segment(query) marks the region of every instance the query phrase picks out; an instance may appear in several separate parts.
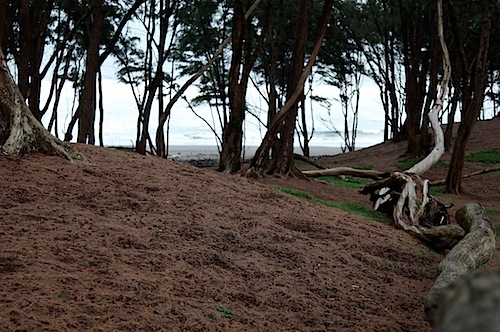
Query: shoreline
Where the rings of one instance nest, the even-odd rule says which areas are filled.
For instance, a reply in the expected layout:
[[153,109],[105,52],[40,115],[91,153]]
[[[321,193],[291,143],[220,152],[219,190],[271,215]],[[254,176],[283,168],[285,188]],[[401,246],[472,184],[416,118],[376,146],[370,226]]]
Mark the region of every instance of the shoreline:
[[[186,162],[198,167],[214,167],[218,166],[219,158],[218,146],[200,145],[170,145],[168,151],[168,159],[173,161]],[[310,157],[313,159],[325,156],[330,156],[343,153],[341,149],[324,146],[310,146]],[[243,149],[243,157],[245,161],[249,161],[254,155],[258,147],[259,146],[245,146]],[[294,153],[298,154],[302,154],[302,151],[300,147],[294,147]]]

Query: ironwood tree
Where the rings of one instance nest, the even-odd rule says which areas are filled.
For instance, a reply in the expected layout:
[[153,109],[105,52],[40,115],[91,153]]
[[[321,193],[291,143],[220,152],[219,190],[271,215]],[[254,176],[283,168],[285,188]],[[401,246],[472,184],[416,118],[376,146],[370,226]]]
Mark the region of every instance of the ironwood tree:
[[[267,32],[271,12],[270,7],[270,2],[268,2],[268,10],[265,19],[265,23],[261,25],[261,29],[260,35],[256,35],[252,22],[245,19],[243,2],[239,0],[234,0],[234,6],[232,32],[232,54],[231,65],[229,75],[229,99],[230,107],[229,122],[222,128],[223,132],[222,139],[222,148],[218,170],[227,173],[235,173],[241,169],[242,148],[243,144],[243,123],[245,118],[246,106],[246,97],[250,75]],[[249,5],[248,0],[245,4]]]
[[62,142],[48,132],[34,116],[28,107],[21,92],[10,74],[3,51],[0,49],[0,153],[12,156],[19,156],[34,151],[39,151],[43,153],[61,156],[70,160],[79,160],[84,161],[85,157],[81,154],[73,147]]
[[[451,193],[458,194],[463,193],[462,182],[466,145],[478,117],[483,106],[484,98],[488,75],[490,59],[489,58],[490,40],[492,33],[492,13],[494,12],[496,1],[492,0],[488,0],[485,6],[479,6],[482,10],[482,17],[480,25],[479,37],[476,41],[476,47],[468,47],[464,44],[465,40],[465,35],[459,35],[467,32],[469,23],[467,19],[462,19],[460,29],[457,31],[460,51],[459,62],[461,69],[456,93],[460,93],[462,106],[461,119],[456,137],[451,160],[446,180],[446,190]],[[466,47],[471,54],[465,51]],[[469,13],[464,13],[464,15],[469,15]]]
[[[78,127],[77,142],[82,143],[95,144],[95,129],[97,98],[97,75],[102,64],[113,51],[127,22],[131,19],[138,9],[146,0],[135,0],[126,11],[121,11],[112,15],[105,15],[105,10],[111,11],[119,9],[102,0],[95,0],[88,4],[89,8],[90,14],[86,21],[84,32],[84,41],[86,52],[85,71],[81,95],[80,95],[78,107],[71,120],[66,131],[65,140],[68,141],[72,140],[74,127],[78,122]],[[118,23],[116,27],[109,21],[120,14],[123,15],[116,18]],[[105,44],[104,51],[100,52],[102,44]],[[102,123],[102,116],[100,120]]]
[[[330,19],[333,2],[332,0],[325,0],[322,13],[321,24],[317,36],[314,48],[309,58],[306,66],[304,68],[305,51],[308,33],[309,21],[312,9],[312,1],[308,0],[302,0],[301,5],[301,14],[297,27],[297,31],[293,56],[293,63],[291,71],[287,94],[287,102],[273,117],[263,140],[251,162],[249,170],[247,174],[254,172],[258,174],[276,174],[298,176],[303,176],[296,168],[294,164],[293,148],[295,125],[297,115],[298,101],[302,98],[305,81],[309,75],[320,50],[328,25]],[[271,154],[271,149],[277,150]]]

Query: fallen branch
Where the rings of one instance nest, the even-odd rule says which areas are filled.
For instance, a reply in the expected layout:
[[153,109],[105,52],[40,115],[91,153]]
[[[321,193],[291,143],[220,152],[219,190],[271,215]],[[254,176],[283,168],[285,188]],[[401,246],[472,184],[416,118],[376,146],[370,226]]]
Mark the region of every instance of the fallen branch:
[[296,160],[300,160],[312,165],[319,169],[325,169],[327,168],[319,164],[310,158],[307,157],[299,154],[295,154],[294,152],[294,159]]
[[[499,171],[500,169],[500,165],[499,165],[492,167],[483,169],[483,170],[478,171],[464,175],[462,178],[463,179],[475,176],[492,172]],[[442,180],[438,180],[430,182],[430,186],[435,186],[444,185],[446,181],[446,179],[440,179]]]
[[386,178],[390,176],[390,172],[384,172],[373,170],[361,170],[348,167],[336,167],[338,168],[333,168],[318,170],[303,171],[302,173],[307,176],[313,177],[316,176],[332,176],[345,175],[349,175],[357,177],[366,178],[377,179],[375,180]]
[[[500,285],[500,276],[481,276],[474,275],[461,279],[457,279],[476,269],[482,264],[486,263],[492,255],[495,249],[495,231],[482,206],[475,203],[469,203],[456,213],[457,223],[464,229],[467,234],[445,257],[438,268],[440,272],[435,283],[428,292],[425,305],[425,310],[428,320],[435,329],[442,331],[493,331],[493,329],[483,329],[478,326],[489,326],[490,322],[483,321],[484,314],[489,315],[489,317],[498,316],[500,292],[498,287],[485,290],[485,283],[492,285]],[[496,298],[497,302],[485,300],[481,298],[487,294]],[[479,294],[477,289],[483,289]],[[497,325],[491,326],[499,327],[497,318]],[[479,300],[481,305],[476,305]]]

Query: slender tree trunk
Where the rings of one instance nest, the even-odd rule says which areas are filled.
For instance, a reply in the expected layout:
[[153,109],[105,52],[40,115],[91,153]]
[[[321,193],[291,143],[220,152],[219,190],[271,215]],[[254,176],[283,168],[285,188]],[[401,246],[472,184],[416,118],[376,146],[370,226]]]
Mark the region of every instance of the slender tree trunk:
[[303,99],[303,83],[298,82],[303,71],[306,50],[308,37],[309,23],[313,5],[313,0],[302,0],[301,5],[297,34],[290,79],[287,88],[287,99],[288,101],[298,88],[302,91],[297,100],[291,107],[290,111],[284,119],[280,132],[280,150],[278,154],[275,166],[277,173],[282,174],[288,174],[293,170],[294,166],[293,152],[294,148],[294,137],[296,122],[298,111],[298,101]]
[[99,48],[101,41],[103,18],[102,0],[94,0],[94,6],[89,25],[89,46],[87,52],[86,69],[84,79],[84,85],[78,108],[79,118],[78,136],[77,141],[81,143],[95,144],[95,128],[94,128],[96,113],[96,77],[100,66],[99,55]]
[[[286,103],[273,118],[272,122],[269,126],[265,136],[254,157],[251,162],[249,171],[247,173],[248,176],[251,172],[256,172],[260,174],[299,174],[293,164],[293,136],[294,126],[291,130],[292,139],[290,140],[291,146],[282,146],[280,141],[279,150],[281,155],[278,154],[276,162],[269,164],[269,152],[277,143],[276,137],[278,132],[282,138],[285,133],[283,128],[289,128],[291,119],[289,117],[290,113],[296,112],[296,108],[292,108],[303,94],[303,88],[306,80],[311,71],[322,44],[326,32],[330,17],[333,0],[326,0],[324,4],[320,30],[313,50],[306,66],[302,71],[300,76],[297,82],[295,82],[296,89]],[[291,155],[283,155],[286,153],[291,153]],[[292,122],[295,124],[295,117]]]
[[302,125],[301,126],[301,132],[303,139],[303,152],[304,156],[309,158],[310,156],[309,137],[308,128],[307,130],[306,111],[306,104],[305,99],[303,99],[300,104]]
[[[446,190],[451,193],[456,194],[463,192],[462,183],[462,179],[464,164],[465,150],[467,142],[481,110],[483,104],[484,96],[487,80],[487,75],[489,67],[488,53],[490,45],[491,23],[493,7],[495,0],[489,0],[485,8],[481,28],[480,42],[479,49],[470,69],[462,74],[471,73],[471,77],[467,78],[462,81],[464,85],[463,102],[462,120],[459,126],[451,161],[446,181]],[[464,63],[467,60],[463,59]]]
[[232,57],[229,80],[229,99],[231,111],[229,117],[229,122],[223,129],[223,144],[220,156],[219,171],[223,171],[227,173],[233,173],[241,170],[241,165],[243,138],[243,123],[245,118],[246,96],[250,74],[258,55],[265,36],[269,27],[271,12],[269,6],[266,16],[266,21],[257,42],[257,44],[252,53],[251,30],[251,26],[246,20],[243,7],[241,0],[236,0],[234,4],[232,39]]
[[[171,98],[164,111],[160,116],[156,136],[156,142],[158,150],[157,152],[158,156],[162,157],[166,157],[166,152],[164,148],[165,146],[163,138],[163,134],[164,126],[168,118],[170,117],[171,111],[174,105],[191,84],[195,82],[213,63],[220,55],[231,40],[232,36],[230,34],[219,47],[212,58],[201,68],[191,77],[186,81],[172,98]],[[262,0],[255,0],[255,1],[245,14],[245,20],[249,17],[258,6]]]
[[241,0],[234,0],[234,10],[232,22],[232,53],[231,66],[229,76],[229,99],[230,107],[229,122],[223,129],[223,136],[222,149],[219,162],[219,171],[223,171],[226,173],[232,173],[238,171],[241,167],[241,160],[243,129],[243,123],[245,115],[245,99],[247,86],[240,84],[240,69],[243,63],[243,53],[245,41],[247,44],[251,41],[245,39],[246,29],[245,17]]

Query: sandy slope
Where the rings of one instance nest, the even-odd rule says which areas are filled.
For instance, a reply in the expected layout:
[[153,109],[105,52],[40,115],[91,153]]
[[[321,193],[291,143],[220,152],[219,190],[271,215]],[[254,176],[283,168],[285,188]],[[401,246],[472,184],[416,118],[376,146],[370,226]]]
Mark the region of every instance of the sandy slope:
[[[180,163],[90,146],[77,145],[89,160],[90,164],[72,164],[57,158],[35,154],[19,159],[0,156],[0,325],[3,331],[25,330],[140,331],[430,331],[423,314],[423,300],[436,275],[436,267],[442,257],[428,250],[406,234],[387,224],[376,223],[348,213],[285,195],[273,187],[278,184],[303,190],[319,198],[338,201],[352,201],[368,205],[368,199],[350,189],[301,180],[283,179],[251,180],[235,176],[226,176]],[[379,169],[392,167],[392,161],[400,156],[401,146],[395,144],[324,160],[329,165],[358,165],[372,162]],[[476,196],[456,198],[444,196],[447,200],[459,203],[474,198],[489,208],[499,210],[498,173],[478,177],[465,185],[476,192]],[[498,261],[492,260],[491,267],[498,268]],[[500,223],[497,216],[493,218],[497,227]],[[482,149],[484,142],[475,146]],[[498,147],[498,138],[492,145]]]

